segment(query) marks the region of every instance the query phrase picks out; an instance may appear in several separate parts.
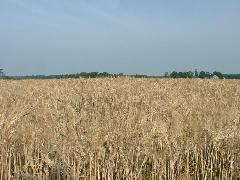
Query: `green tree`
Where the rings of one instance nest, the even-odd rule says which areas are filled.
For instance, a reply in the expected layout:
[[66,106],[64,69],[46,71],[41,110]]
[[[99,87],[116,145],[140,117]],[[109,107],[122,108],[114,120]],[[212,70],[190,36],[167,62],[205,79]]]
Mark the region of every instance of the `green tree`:
[[171,78],[178,78],[179,77],[177,72],[175,71],[173,71],[170,75]]
[[99,76],[97,75],[100,73],[96,72],[92,72],[90,73],[89,74],[90,79],[91,78],[95,78]]
[[195,73],[194,74],[195,78],[198,78],[199,76],[198,70],[196,69],[195,68]]
[[200,72],[198,77],[203,79],[204,77],[205,79],[206,75],[205,71],[202,71]]
[[4,69],[0,69],[0,77],[4,77],[5,75],[4,71],[2,70]]
[[121,77],[125,75],[123,73],[119,73],[118,76]]
[[194,73],[192,71],[188,71],[190,72],[187,72],[187,77],[189,78],[193,78],[194,77]]
[[220,79],[224,79],[224,75],[220,72],[218,72],[214,71],[213,73],[213,77],[215,75],[216,76]]
[[112,75],[106,72],[101,72],[103,73],[99,73],[98,76],[101,77],[110,77]]
[[212,78],[210,77],[212,76],[210,72],[206,72],[206,76],[204,77],[208,78]]

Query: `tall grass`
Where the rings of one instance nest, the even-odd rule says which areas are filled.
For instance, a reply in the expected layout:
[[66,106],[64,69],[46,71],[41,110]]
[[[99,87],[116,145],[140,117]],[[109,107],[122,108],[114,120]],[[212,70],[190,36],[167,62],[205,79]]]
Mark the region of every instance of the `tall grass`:
[[13,81],[0,81],[0,180],[15,179],[35,180],[40,179],[73,179],[122,180],[127,179],[131,180],[186,179],[240,179],[240,81],[228,80],[183,80],[161,79],[107,78],[109,79],[41,80]]

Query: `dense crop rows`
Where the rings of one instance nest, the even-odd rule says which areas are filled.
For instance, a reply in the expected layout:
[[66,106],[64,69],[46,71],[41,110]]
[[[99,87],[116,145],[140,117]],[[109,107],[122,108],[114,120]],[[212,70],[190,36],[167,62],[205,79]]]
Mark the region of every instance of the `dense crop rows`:
[[14,81],[0,81],[0,179],[74,179],[150,179],[154,180],[161,179],[240,179],[240,81],[228,80],[201,80],[145,79],[123,78],[107,78],[105,79],[44,80]]

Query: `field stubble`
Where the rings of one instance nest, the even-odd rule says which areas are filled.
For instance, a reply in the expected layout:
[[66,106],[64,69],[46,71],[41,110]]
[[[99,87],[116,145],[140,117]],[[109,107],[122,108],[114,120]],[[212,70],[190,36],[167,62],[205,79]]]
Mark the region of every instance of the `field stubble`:
[[83,79],[49,80],[0,81],[0,180],[11,179],[100,179],[150,179],[154,180],[161,179],[240,179],[240,167],[240,81],[230,80],[192,80],[113,78],[103,79]]

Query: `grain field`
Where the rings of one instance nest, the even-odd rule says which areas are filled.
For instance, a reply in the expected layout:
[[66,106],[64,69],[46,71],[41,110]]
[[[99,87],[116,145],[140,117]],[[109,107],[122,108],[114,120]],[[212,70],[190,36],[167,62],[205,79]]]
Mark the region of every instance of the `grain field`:
[[149,180],[220,179],[240,179],[240,81],[235,80],[163,79],[108,78],[83,79],[50,80],[26,80],[20,81],[0,80],[0,180],[14,179],[19,180],[96,180]]

